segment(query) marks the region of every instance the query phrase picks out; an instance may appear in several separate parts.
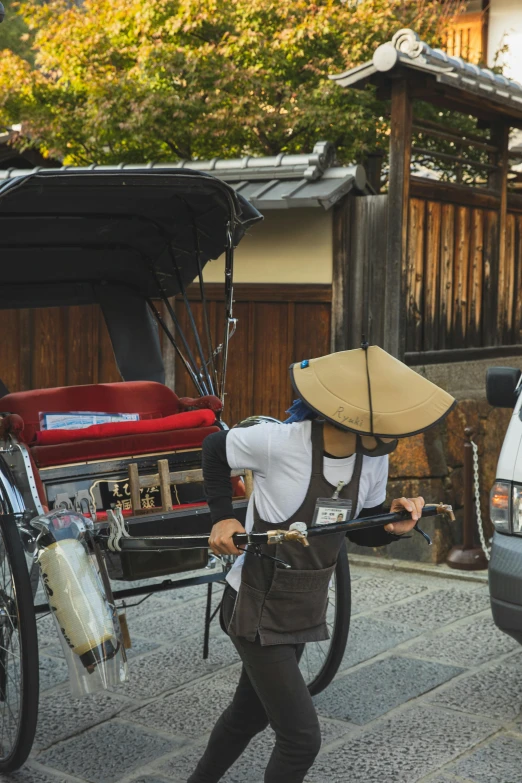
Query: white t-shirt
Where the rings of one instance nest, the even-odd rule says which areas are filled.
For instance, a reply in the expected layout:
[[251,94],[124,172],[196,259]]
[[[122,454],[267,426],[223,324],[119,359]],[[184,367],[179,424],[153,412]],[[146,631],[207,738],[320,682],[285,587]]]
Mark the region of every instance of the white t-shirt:
[[[246,428],[239,428],[229,431],[226,441],[227,459],[231,469],[249,469],[253,471],[254,487],[247,511],[245,527],[248,533],[253,529],[253,508],[254,498],[260,517],[268,523],[281,524],[291,517],[303,503],[310,481],[312,465],[311,420],[289,424],[263,423]],[[371,508],[384,502],[388,475],[388,457],[364,457],[361,472],[358,501],[355,517],[359,514],[362,508]],[[356,456],[341,459],[324,457],[324,477],[335,487],[341,479],[346,485],[352,478]],[[234,589],[239,590],[244,554],[235,561],[226,579]]]

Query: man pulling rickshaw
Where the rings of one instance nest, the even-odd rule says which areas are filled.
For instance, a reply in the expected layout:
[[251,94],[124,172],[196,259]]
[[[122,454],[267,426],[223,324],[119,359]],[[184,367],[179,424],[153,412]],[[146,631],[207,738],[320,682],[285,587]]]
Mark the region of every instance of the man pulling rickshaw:
[[[275,744],[265,772],[265,783],[301,783],[317,755],[321,743],[319,723],[312,700],[298,664],[305,644],[328,638],[327,613],[327,591],[346,532],[342,531],[315,538],[308,548],[286,543],[252,552],[238,547],[233,536],[246,532],[244,526],[233,517],[230,471],[240,465],[253,470],[254,488],[246,518],[246,531],[265,533],[275,525],[283,530],[300,523],[323,525],[382,513],[388,473],[388,455],[396,448],[399,438],[425,431],[443,418],[455,403],[451,396],[379,348],[364,344],[362,348],[292,364],[289,373],[298,396],[290,422],[234,429],[209,436],[203,444],[203,467],[207,497],[214,525],[208,542],[217,555],[240,555],[228,575],[222,604],[221,621],[244,663],[234,698],[216,723],[204,754],[188,783],[216,783],[243,752],[250,740],[270,724],[275,733]],[[390,512],[404,511],[408,518],[385,526],[348,533],[349,539],[365,546],[381,546],[395,541],[418,525],[424,505],[423,497],[393,499]]]

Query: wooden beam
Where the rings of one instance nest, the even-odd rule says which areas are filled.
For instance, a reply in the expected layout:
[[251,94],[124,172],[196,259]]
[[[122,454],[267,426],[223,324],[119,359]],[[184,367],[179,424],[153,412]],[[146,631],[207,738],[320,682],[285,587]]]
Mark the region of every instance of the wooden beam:
[[332,352],[345,350],[349,347],[348,303],[350,251],[350,239],[351,216],[353,209],[353,199],[349,197],[343,199],[334,206],[332,228],[333,247],[332,251],[333,255],[332,285],[331,346]]
[[522,355],[522,345],[518,344],[516,345],[504,345],[454,349],[450,349],[420,352],[407,352],[405,355],[405,363],[410,366],[417,366],[437,364],[446,364],[454,362],[459,362],[484,360],[488,360],[513,357]]
[[406,313],[405,300],[406,260],[408,232],[408,218],[410,178],[412,119],[412,103],[406,80],[402,79],[392,82],[390,147],[388,215],[385,318],[384,345],[385,349],[400,360],[405,355],[405,327]]
[[422,100],[445,109],[451,109],[478,118],[488,125],[492,125],[500,119],[508,123],[513,127],[522,128],[522,111],[513,105],[490,100],[485,94],[473,93],[469,91],[457,89],[452,85],[434,82],[425,88],[411,88],[411,98]]
[[[203,481],[203,474],[201,469],[191,469],[193,470],[170,472],[169,479],[169,484],[178,484],[199,483]],[[160,485],[160,474],[158,473],[143,476],[139,476],[138,481],[139,488],[148,488]],[[245,470],[231,470],[232,477],[245,475]]]
[[490,188],[484,189],[451,183],[439,182],[425,178],[411,176],[410,193],[411,197],[424,198],[431,201],[438,201],[446,203],[452,203],[464,206],[477,207],[489,209],[499,209],[500,200],[498,192]]
[[[162,339],[162,354],[164,363],[165,375],[165,385],[175,392],[175,376],[176,352],[173,345],[160,328],[160,335]],[[162,302],[161,309],[163,318],[170,328],[171,332],[175,334],[175,328],[172,323],[166,307]],[[169,300],[173,308],[175,307],[175,298],[171,297]]]
[[[332,297],[332,287],[328,284],[294,284],[250,283],[234,283],[234,301],[279,302],[330,302]],[[224,301],[224,286],[220,283],[205,283],[206,296],[208,301]],[[200,300],[199,284],[192,284],[186,289],[189,300],[196,301]]]

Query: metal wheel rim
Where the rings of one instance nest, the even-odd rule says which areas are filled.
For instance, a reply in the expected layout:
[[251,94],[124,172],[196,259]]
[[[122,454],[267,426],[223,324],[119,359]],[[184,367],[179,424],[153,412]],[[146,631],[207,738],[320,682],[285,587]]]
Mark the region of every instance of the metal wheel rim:
[[5,683],[5,693],[0,695],[0,759],[5,760],[12,754],[16,747],[22,723],[22,704],[23,682],[22,647],[16,592],[11,565],[7,552],[3,534],[0,530],[0,684]]
[[326,619],[330,639],[319,642],[311,642],[304,645],[304,649],[300,661],[300,668],[306,683],[309,685],[317,676],[327,662],[331,646],[333,642],[335,632],[336,620],[337,593],[336,588],[336,575],[334,574],[329,585],[328,594],[327,614]]

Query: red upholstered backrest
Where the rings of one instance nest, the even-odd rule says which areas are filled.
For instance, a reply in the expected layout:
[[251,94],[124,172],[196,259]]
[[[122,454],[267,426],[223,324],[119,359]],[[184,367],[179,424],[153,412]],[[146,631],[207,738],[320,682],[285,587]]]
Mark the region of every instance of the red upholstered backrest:
[[134,381],[115,383],[52,388],[12,393],[0,398],[0,411],[19,414],[23,419],[25,424],[23,440],[28,443],[33,439],[35,432],[40,430],[39,416],[40,412],[61,412],[84,411],[124,413],[139,413],[142,418],[154,418],[172,415],[179,411],[178,397],[167,387],[159,383],[146,381]]

